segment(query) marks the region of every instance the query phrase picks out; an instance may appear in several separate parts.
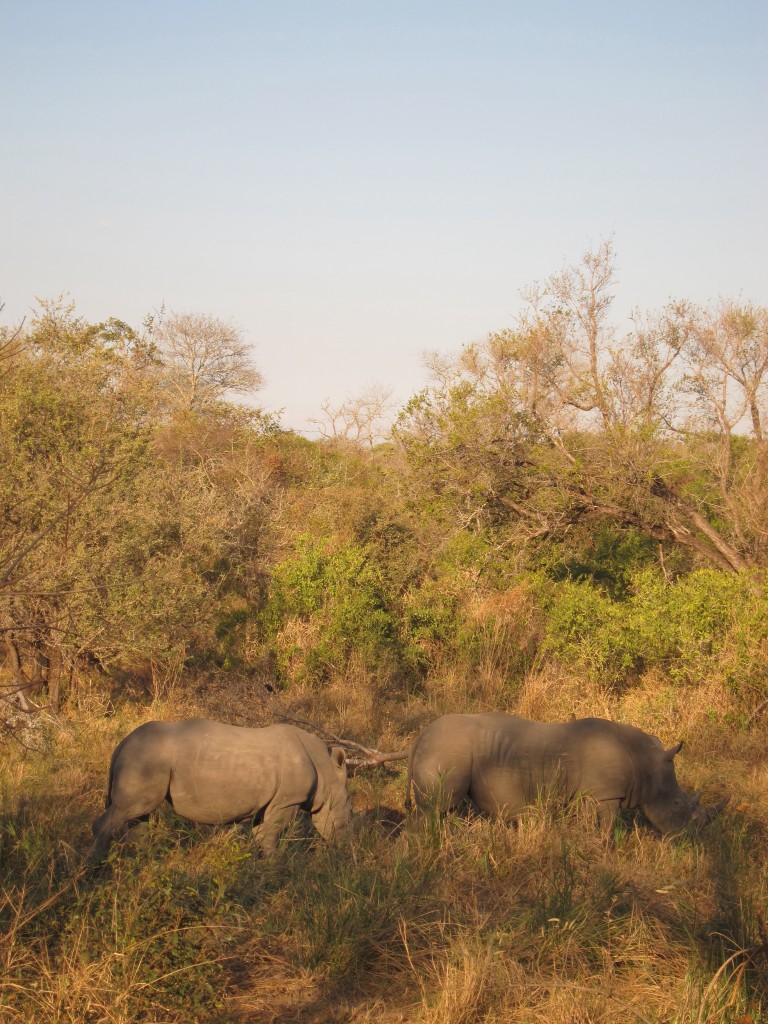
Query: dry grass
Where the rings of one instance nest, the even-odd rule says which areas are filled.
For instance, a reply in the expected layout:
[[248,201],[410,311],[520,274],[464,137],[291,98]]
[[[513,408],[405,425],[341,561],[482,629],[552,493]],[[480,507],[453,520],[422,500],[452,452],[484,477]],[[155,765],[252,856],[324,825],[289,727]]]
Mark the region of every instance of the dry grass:
[[[294,830],[271,862],[252,856],[244,833],[197,829],[171,818],[156,825],[148,849],[129,857],[128,849],[96,872],[81,864],[91,821],[101,809],[111,748],[140,720],[215,712],[214,688],[180,702],[178,688],[166,701],[112,708],[93,695],[48,735],[47,746],[36,754],[6,746],[0,776],[3,815],[0,824],[0,1022],[122,1024],[137,1022],[355,1022],[443,1024],[606,1024],[618,1021],[678,1024],[757,1024],[768,1009],[763,913],[768,913],[765,729],[738,732],[726,719],[726,696],[712,685],[688,695],[651,681],[621,695],[547,672],[532,675],[516,688],[497,687],[508,696],[500,706],[540,719],[596,714],[632,721],[671,741],[682,735],[689,741],[678,766],[683,784],[704,788],[706,800],[731,790],[734,806],[701,835],[662,841],[639,821],[628,820],[610,841],[592,826],[588,805],[566,809],[545,805],[530,809],[513,829],[481,817],[405,820],[403,766],[358,771],[351,784],[358,828],[349,846],[327,847]],[[324,694],[292,692],[293,703],[334,730],[386,748],[400,747],[436,712],[474,709],[467,687],[443,676],[414,697],[373,699],[362,678],[335,683]],[[492,704],[489,680],[479,687]]]

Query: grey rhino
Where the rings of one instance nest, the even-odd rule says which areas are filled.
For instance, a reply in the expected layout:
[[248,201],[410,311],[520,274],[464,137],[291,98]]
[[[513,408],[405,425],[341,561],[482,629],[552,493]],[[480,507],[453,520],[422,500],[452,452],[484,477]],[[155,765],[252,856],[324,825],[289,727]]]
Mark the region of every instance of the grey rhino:
[[273,852],[280,834],[300,808],[310,812],[317,831],[326,838],[347,830],[351,816],[351,805],[346,786],[347,772],[344,750],[339,747],[328,748],[318,737],[294,726],[283,723],[262,728],[246,728],[200,719],[175,722],[149,721],[133,731],[116,747],[111,760],[106,810],[93,823],[95,838],[92,854],[95,859],[103,858],[114,836],[129,823],[142,819],[168,799],[177,813],[197,823],[220,824],[254,818],[253,835],[266,852]]
[[420,809],[433,805],[445,812],[468,797],[481,811],[511,819],[543,793],[551,793],[567,802],[584,792],[596,801],[600,823],[612,824],[620,809],[638,808],[661,833],[677,833],[692,822],[705,823],[724,807],[727,799],[712,809],[699,806],[699,795],[689,796],[677,783],[673,761],[683,743],[666,750],[658,739],[633,726],[596,718],[586,718],[563,723],[539,723],[502,713],[445,715],[431,723],[413,743],[409,751],[406,802],[409,806],[412,786]]

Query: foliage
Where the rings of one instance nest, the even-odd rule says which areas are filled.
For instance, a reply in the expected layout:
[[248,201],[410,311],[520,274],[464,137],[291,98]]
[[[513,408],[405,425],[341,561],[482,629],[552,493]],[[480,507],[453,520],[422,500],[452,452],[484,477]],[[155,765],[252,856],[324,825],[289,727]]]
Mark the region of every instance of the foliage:
[[609,241],[526,294],[527,306],[514,325],[464,348],[456,357],[431,357],[432,384],[406,404],[394,428],[394,438],[410,471],[413,490],[436,516],[463,530],[490,531],[498,544],[514,534],[518,543],[533,547],[562,542],[567,533],[585,523],[637,530],[669,551],[684,551],[690,563],[739,572],[765,563],[765,533],[758,511],[766,502],[766,440],[763,429],[768,393],[768,315],[765,310],[728,304],[706,312],[681,301],[645,318],[638,315],[628,336],[619,339],[609,318],[615,274],[613,247]]
[[735,576],[712,570],[698,570],[669,584],[658,571],[646,570],[633,578],[628,596],[618,601],[584,581],[560,580],[556,584],[541,580],[539,591],[546,615],[546,649],[571,666],[610,683],[623,683],[642,672],[657,670],[677,682],[694,682],[715,674],[748,700],[764,690],[768,681],[763,654],[768,643],[768,601],[765,595],[765,581],[751,576]]
[[65,680],[72,681],[79,665],[175,663],[211,645],[219,602],[226,604],[230,594],[257,587],[258,555],[242,566],[242,551],[260,543],[267,514],[270,473],[264,454],[275,426],[257,414],[210,401],[204,411],[178,410],[164,403],[157,353],[153,345],[116,320],[93,327],[56,304],[45,307],[0,379],[0,504],[4,516],[0,540],[0,623],[23,698],[46,684],[50,700],[57,706]]
[[367,550],[354,544],[333,545],[328,542],[316,542],[307,534],[298,538],[294,555],[275,566],[271,580],[270,597],[261,614],[265,639],[274,646],[278,665],[285,677],[317,683],[335,673],[343,676],[353,660],[367,673],[376,674],[382,662],[396,656],[395,622],[389,608],[385,582]]
[[327,686],[346,678],[369,678],[400,691],[440,674],[476,679],[480,692],[496,678],[510,694],[528,672],[551,661],[623,686],[657,670],[671,683],[718,674],[754,709],[763,698],[765,640],[759,594],[766,566],[765,516],[768,458],[764,428],[768,380],[767,318],[761,307],[724,302],[707,310],[677,301],[658,313],[637,314],[624,336],[611,322],[616,258],[610,240],[524,294],[525,307],[513,323],[453,355],[429,356],[430,383],[400,410],[389,442],[380,442],[386,391],[372,387],[367,400],[324,409],[333,421],[317,442],[281,430],[276,418],[226,398],[258,387],[261,378],[237,329],[215,317],[165,314],[136,330],[117,319],[91,325],[61,300],[45,303],[26,330],[4,331],[0,393],[0,624],[6,652],[3,683],[30,710],[43,699],[61,707],[93,669],[158,676],[205,664],[277,674],[283,686]]

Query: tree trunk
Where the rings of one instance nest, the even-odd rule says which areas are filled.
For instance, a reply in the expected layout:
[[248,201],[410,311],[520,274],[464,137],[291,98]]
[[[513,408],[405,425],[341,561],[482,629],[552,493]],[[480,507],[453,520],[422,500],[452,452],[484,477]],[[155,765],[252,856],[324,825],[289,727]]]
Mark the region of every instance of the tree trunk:
[[26,713],[32,713],[37,710],[36,705],[29,700],[29,694],[38,689],[42,682],[42,678],[37,675],[30,681],[24,670],[21,656],[18,646],[9,633],[5,635],[5,645],[10,663],[15,689],[11,692],[11,696],[15,695],[20,708]]
[[[674,515],[667,516],[667,524],[678,542],[700,552],[720,567],[732,572],[742,572],[750,568],[750,563],[733,545],[722,536],[702,514],[682,500],[665,481],[657,477],[651,485],[651,491],[656,497],[660,498],[685,520],[687,519],[694,529],[675,521],[678,517]],[[695,535],[695,529],[706,538],[706,542]]]
[[[590,515],[595,514],[603,515],[624,526],[631,526],[655,541],[679,545],[696,553],[705,560],[718,568],[731,573],[743,572],[750,568],[750,563],[730,544],[720,535],[702,515],[685,504],[667,489],[664,499],[670,503],[669,512],[662,522],[651,522],[640,514],[630,512],[621,507],[599,503],[582,505],[582,514]],[[689,519],[690,526],[680,521],[680,512]],[[581,493],[582,502],[585,495]]]

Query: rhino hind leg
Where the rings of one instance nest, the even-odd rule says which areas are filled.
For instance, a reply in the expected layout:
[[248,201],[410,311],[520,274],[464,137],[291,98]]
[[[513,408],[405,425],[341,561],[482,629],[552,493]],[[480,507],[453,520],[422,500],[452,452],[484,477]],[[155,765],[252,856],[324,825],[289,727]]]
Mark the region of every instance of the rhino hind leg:
[[110,805],[105,812],[96,819],[93,824],[93,832],[95,837],[92,849],[92,859],[97,862],[103,860],[114,838],[123,831],[133,822],[140,820],[140,816],[124,815],[116,805]]
[[455,771],[434,770],[430,772],[423,771],[414,773],[413,786],[416,806],[419,811],[431,811],[443,815],[456,808],[469,796],[467,781],[463,778],[459,779]]

